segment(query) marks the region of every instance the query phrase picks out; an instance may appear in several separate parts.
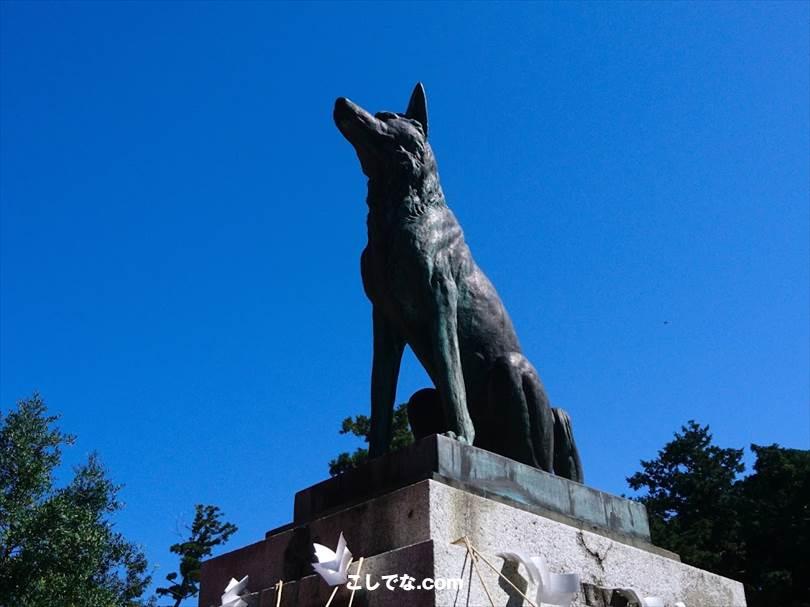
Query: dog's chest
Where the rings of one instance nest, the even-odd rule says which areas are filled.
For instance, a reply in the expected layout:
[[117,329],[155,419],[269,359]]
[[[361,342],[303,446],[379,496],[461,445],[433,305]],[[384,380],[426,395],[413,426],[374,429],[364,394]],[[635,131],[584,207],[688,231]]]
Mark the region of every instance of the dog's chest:
[[398,234],[387,243],[370,242],[362,254],[361,267],[364,287],[367,295],[373,304],[382,311],[389,320],[400,326],[401,330],[407,333],[420,327],[428,320],[431,301],[428,274],[429,258],[430,252],[410,234]]

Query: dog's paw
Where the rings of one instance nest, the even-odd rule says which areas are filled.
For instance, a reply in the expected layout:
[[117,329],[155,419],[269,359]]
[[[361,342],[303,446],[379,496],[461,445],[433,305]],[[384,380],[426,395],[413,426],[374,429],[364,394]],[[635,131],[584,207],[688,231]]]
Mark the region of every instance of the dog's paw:
[[465,437],[461,435],[457,435],[454,431],[447,431],[443,433],[443,436],[456,440],[464,444],[471,445],[471,442]]

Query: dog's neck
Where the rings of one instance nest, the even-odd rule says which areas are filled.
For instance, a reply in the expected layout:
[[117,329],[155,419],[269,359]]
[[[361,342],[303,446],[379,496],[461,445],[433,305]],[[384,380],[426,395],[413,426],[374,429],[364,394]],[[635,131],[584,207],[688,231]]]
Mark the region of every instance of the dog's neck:
[[410,180],[370,178],[368,182],[368,191],[367,202],[369,209],[367,222],[370,240],[378,233],[384,233],[398,225],[414,220],[423,215],[431,208],[446,205],[442,189],[435,171],[431,171],[426,174],[421,174]]

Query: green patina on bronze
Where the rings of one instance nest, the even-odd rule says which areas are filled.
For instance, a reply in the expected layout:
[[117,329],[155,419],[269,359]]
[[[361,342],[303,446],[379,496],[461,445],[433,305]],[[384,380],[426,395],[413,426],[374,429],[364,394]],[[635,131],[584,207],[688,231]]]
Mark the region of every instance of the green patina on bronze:
[[401,359],[405,345],[409,345],[435,385],[419,391],[409,401],[408,414],[416,438],[439,433],[582,483],[583,473],[567,413],[551,407],[536,370],[523,354],[512,322],[493,285],[475,263],[458,222],[447,205],[439,181],[435,158],[427,140],[428,118],[425,93],[421,83],[415,86],[406,113],[381,112],[373,115],[346,98],[336,100],[333,117],[341,133],[355,147],[363,172],[368,178],[368,244],[361,257],[363,286],[373,306],[373,359],[371,383],[371,424],[368,453],[372,458],[387,452],[390,443],[392,414]]

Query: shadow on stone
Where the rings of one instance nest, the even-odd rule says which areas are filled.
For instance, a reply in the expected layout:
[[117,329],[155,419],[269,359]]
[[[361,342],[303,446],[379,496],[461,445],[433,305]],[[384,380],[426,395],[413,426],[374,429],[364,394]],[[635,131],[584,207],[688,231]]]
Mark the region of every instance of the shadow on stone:
[[[528,582],[519,572],[517,563],[505,560],[500,572],[502,576],[499,579],[499,586],[509,597],[505,607],[521,607],[525,604],[525,600],[521,594],[527,595]],[[513,583],[514,587],[508,583],[503,576]],[[516,587],[521,591],[519,592],[514,588]]]

